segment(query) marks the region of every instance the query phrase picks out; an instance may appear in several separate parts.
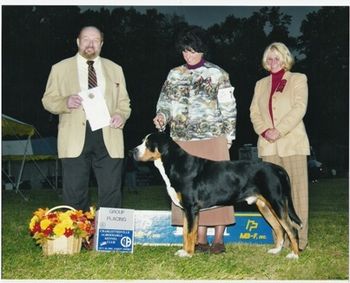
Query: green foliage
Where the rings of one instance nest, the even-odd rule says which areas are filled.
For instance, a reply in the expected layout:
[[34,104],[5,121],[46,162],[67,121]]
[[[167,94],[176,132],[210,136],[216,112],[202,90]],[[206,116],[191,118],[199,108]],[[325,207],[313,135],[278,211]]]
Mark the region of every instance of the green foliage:
[[[324,7],[316,12],[310,13],[303,22],[301,28],[302,35],[298,39],[298,48],[300,52],[304,57],[299,66],[302,72],[306,73],[308,77],[309,91],[309,108],[307,118],[307,129],[314,144],[318,143],[322,143],[326,144],[333,143],[345,145],[349,144],[349,135],[344,133],[348,132],[349,126],[349,121],[348,117],[349,113],[349,7]],[[321,121],[322,127],[312,127]]]
[[[321,179],[319,183],[310,185],[310,244],[297,261],[284,259],[288,250],[283,250],[280,255],[271,255],[266,253],[268,246],[264,245],[250,245],[228,244],[226,253],[219,255],[196,254],[191,258],[180,258],[173,255],[179,246],[135,246],[134,254],[104,253],[82,250],[80,254],[69,256],[54,256],[44,257],[40,248],[28,233],[28,224],[34,210],[40,207],[51,207],[61,204],[55,192],[48,190],[33,190],[29,192],[30,201],[26,202],[18,195],[11,191],[3,191],[2,222],[2,279],[84,279],[107,280],[135,279],[152,280],[158,279],[167,280],[191,280],[195,279],[208,280],[286,280],[348,280],[349,250],[348,246],[349,232],[348,225],[349,221],[348,214],[348,179]],[[124,195],[124,207],[138,209],[164,210],[169,208],[170,201],[163,187],[140,187],[136,193],[125,189]],[[92,199],[96,198],[95,189],[91,189]]]

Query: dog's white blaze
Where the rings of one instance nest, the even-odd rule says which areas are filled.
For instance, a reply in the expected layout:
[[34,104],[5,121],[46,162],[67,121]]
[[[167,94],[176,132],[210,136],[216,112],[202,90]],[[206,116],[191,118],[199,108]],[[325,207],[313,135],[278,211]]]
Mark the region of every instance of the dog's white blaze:
[[139,157],[144,155],[146,150],[146,140],[149,135],[147,135],[142,143],[142,145],[141,143],[138,147],[137,145],[138,159]]
[[181,208],[183,208],[180,203],[175,190],[171,185],[170,181],[165,172],[165,170],[162,162],[161,159],[158,159],[154,161],[154,164],[158,169],[163,179],[166,184],[167,192],[171,199],[174,204]]
[[257,201],[257,197],[253,196],[249,197],[248,197],[245,199],[249,205],[250,205],[256,202]]

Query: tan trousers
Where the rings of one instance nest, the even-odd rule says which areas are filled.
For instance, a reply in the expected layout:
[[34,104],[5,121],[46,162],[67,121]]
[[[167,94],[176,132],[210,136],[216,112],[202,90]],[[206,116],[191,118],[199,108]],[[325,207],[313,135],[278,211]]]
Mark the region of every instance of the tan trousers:
[[308,214],[309,210],[308,189],[308,180],[307,161],[307,157],[304,155],[297,155],[285,157],[280,157],[276,155],[272,156],[262,156],[263,161],[264,161],[276,164],[284,168],[287,172],[289,176],[291,183],[291,193],[294,206],[297,214],[301,220],[303,226],[301,230],[300,229],[298,234],[299,238],[299,248],[303,250],[308,244]]

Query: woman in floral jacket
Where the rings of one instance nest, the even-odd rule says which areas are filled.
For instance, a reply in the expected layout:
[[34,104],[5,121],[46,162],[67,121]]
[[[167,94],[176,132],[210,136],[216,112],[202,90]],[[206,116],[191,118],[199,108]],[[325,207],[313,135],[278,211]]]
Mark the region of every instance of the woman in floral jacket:
[[299,249],[304,250],[308,244],[308,188],[307,157],[310,153],[310,149],[309,142],[303,121],[307,109],[308,95],[307,77],[303,74],[289,72],[293,64],[294,60],[289,50],[283,43],[275,42],[268,46],[265,50],[262,61],[262,65],[270,74],[256,83],[254,95],[250,108],[250,116],[255,132],[259,135],[258,142],[258,154],[263,160],[277,164],[285,168],[289,175],[292,187],[292,197],[295,209],[299,217],[302,221],[303,227],[299,233]]
[[[157,114],[153,120],[156,127],[162,131],[168,123],[170,127],[170,136],[186,151],[192,155],[213,160],[230,160],[229,149],[235,137],[236,115],[236,103],[233,93],[234,89],[230,83],[229,76],[223,69],[205,60],[206,47],[205,42],[206,36],[203,30],[197,27],[193,27],[183,33],[177,45],[179,52],[181,52],[186,63],[171,70],[162,88],[157,105]],[[195,252],[210,252],[215,254],[224,252],[225,248],[223,240],[223,235],[226,225],[234,223],[233,207],[229,206],[200,211],[199,218],[198,241],[195,247]],[[172,225],[183,225],[182,209],[172,204]],[[215,234],[212,246],[207,243],[207,226],[215,226]]]

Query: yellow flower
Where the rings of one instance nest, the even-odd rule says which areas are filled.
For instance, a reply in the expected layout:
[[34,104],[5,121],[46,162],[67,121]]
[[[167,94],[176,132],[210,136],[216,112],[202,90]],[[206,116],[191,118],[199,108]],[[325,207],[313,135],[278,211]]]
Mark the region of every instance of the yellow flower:
[[66,225],[62,223],[58,223],[54,228],[53,230],[55,235],[60,236],[62,236],[64,234],[66,226],[64,226]]
[[33,216],[30,222],[29,227],[30,230],[33,230],[34,226],[36,223],[37,222],[39,222],[39,220],[38,216],[34,215],[36,216]]
[[86,217],[89,219],[94,219],[95,217],[95,212],[96,212],[95,208],[91,206],[90,209],[90,211],[86,212],[85,213]]
[[63,225],[65,226],[63,227],[70,228],[72,229],[73,227],[73,221],[70,219],[65,219],[60,223]]
[[40,223],[40,226],[42,230],[45,230],[51,223],[51,221],[47,219],[43,219]]
[[59,223],[63,225],[66,228],[72,228],[73,224],[73,222],[71,218],[70,217],[71,212],[69,211],[65,212],[67,213],[63,213],[59,215]]

